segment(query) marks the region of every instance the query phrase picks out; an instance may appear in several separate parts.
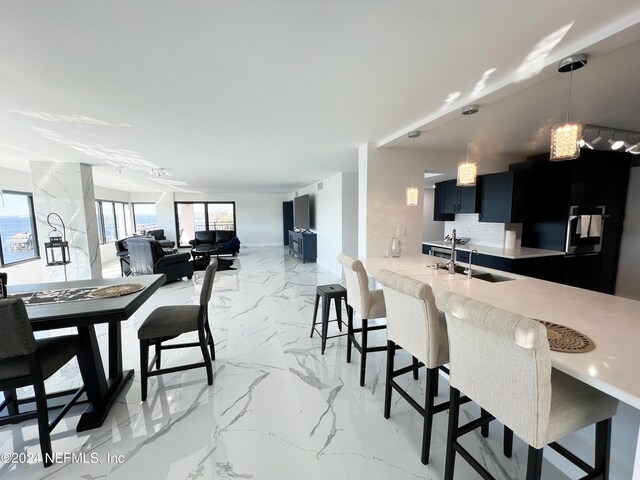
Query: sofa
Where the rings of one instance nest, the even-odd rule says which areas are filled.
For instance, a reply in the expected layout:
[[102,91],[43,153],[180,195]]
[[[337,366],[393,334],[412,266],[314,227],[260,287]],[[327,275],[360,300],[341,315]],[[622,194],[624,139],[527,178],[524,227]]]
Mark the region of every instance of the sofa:
[[164,230],[156,230],[147,232],[150,235],[140,236],[132,236],[117,240],[114,242],[116,250],[116,255],[119,260],[121,268],[121,275],[124,277],[131,275],[129,254],[127,244],[128,241],[132,239],[141,238],[153,239],[157,240],[161,247],[163,248],[165,255],[176,253],[175,242],[166,240],[164,236]]
[[146,235],[152,237],[159,242],[162,247],[166,249],[175,247],[175,242],[166,239],[166,237],[164,233],[164,229],[157,229],[151,230],[146,231]]
[[[192,256],[193,254],[193,248],[204,245],[211,245],[215,248],[214,255],[237,255],[239,252],[239,246],[240,242],[237,240],[233,242],[237,246],[230,248],[226,248],[225,245],[229,243],[232,239],[236,238],[236,232],[233,230],[209,230],[205,231],[196,231],[194,235],[195,239],[188,242],[192,247]],[[194,255],[195,258],[198,255]]]
[[128,247],[130,275],[140,275],[159,274],[164,273],[169,281],[184,277],[192,278],[194,269],[188,253],[179,253],[167,254],[163,248],[157,240],[146,237],[133,237],[126,240],[127,249]]

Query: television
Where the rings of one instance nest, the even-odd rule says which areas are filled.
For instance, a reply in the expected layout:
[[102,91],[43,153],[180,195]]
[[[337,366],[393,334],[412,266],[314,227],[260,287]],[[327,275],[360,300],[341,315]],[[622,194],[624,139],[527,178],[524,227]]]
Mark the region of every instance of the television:
[[294,198],[294,228],[305,231],[311,228],[310,208],[311,210],[310,201],[310,197],[308,194]]

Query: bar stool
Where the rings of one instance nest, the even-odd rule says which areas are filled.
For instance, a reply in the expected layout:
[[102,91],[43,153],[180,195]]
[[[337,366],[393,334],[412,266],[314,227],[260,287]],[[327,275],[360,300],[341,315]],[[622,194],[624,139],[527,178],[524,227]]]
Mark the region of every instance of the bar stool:
[[[360,386],[364,386],[365,378],[367,354],[371,352],[386,351],[387,346],[378,346],[372,347],[368,346],[368,332],[375,330],[386,329],[386,325],[377,325],[369,328],[368,321],[372,319],[384,318],[386,314],[383,290],[369,290],[368,283],[368,276],[361,261],[341,253],[337,258],[338,262],[342,264],[349,294],[347,311],[348,319],[347,363],[351,362],[351,346],[355,346],[361,355],[360,376]],[[362,328],[353,328],[353,310],[362,318]],[[361,342],[359,343],[354,335],[361,331]]]
[[[387,361],[384,412],[384,418],[390,418],[392,389],[397,390],[423,418],[423,432],[421,462],[426,465],[429,460],[433,415],[448,409],[448,401],[435,405],[437,390],[438,370],[449,362],[447,331],[444,314],[437,309],[431,287],[426,283],[386,270],[380,270],[375,279],[382,284],[385,298],[387,319]],[[413,371],[415,376],[416,369],[421,366],[427,366],[425,402],[421,407],[393,378]],[[414,360],[412,365],[394,371],[394,353],[397,345],[412,355]]]
[[[326,346],[326,342],[328,338],[332,338],[347,335],[343,334],[328,336],[328,324],[331,322],[337,322],[339,330],[342,332],[342,299],[348,308],[347,299],[347,291],[342,285],[336,284],[331,284],[327,285],[321,285],[317,287],[315,301],[312,327],[310,337],[313,337],[314,330],[321,336],[322,342],[321,353],[324,354]],[[319,304],[321,297],[322,299],[321,333],[316,328],[317,323],[316,320]],[[331,300],[335,301],[334,302],[336,313],[336,319],[329,320]]]
[[[445,312],[449,341],[450,369],[450,399],[447,450],[445,464],[445,480],[453,480],[455,456],[458,452],[485,480],[494,478],[458,442],[459,437],[495,419],[501,422],[529,445],[526,480],[539,480],[541,476],[544,445],[549,446],[587,473],[586,478],[608,478],[611,431],[611,418],[616,412],[618,401],[608,395],[551,367],[550,351],[545,327],[535,320],[502,310],[451,292],[442,292],[436,299],[437,308]],[[556,440],[594,423],[596,424],[595,447],[595,466],[591,466],[558,444]],[[487,413],[463,426],[459,426],[459,401],[461,390]]]

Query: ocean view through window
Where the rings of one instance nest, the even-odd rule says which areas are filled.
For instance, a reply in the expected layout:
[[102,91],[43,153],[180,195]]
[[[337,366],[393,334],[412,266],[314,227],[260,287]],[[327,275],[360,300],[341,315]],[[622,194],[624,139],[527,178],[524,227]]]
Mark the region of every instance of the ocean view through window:
[[0,265],[8,265],[27,260],[39,258],[37,235],[35,225],[35,218],[32,198],[29,194],[4,191],[4,207],[0,207],[0,242],[1,246],[0,253]]

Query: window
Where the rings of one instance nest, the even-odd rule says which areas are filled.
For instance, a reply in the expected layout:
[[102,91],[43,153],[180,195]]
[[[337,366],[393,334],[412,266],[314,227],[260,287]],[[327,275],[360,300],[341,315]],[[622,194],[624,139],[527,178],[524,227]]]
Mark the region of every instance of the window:
[[113,202],[100,200],[96,202],[96,211],[99,240],[101,244],[114,241],[132,234],[134,229],[131,226],[130,213],[130,209],[129,205],[121,202]]
[[156,207],[154,203],[132,203],[133,208],[134,226],[136,233],[144,233],[149,230],[157,229]]
[[0,265],[5,266],[28,260],[39,258],[38,242],[35,224],[35,216],[31,194],[3,191],[4,207],[0,207]]
[[188,242],[194,238],[196,231],[209,230],[235,230],[235,202],[175,202],[176,213],[178,246],[183,247],[189,247]]

